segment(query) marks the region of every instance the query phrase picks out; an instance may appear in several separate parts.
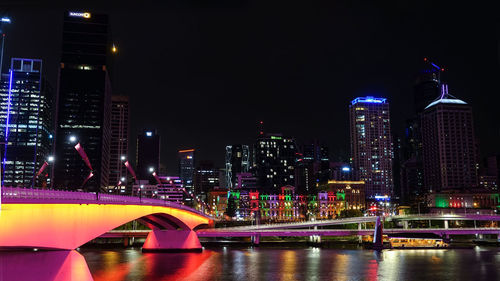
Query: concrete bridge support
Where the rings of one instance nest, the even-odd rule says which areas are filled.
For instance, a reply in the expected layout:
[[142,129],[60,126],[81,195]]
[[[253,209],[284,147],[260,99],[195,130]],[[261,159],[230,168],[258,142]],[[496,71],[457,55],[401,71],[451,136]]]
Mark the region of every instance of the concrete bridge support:
[[256,246],[258,246],[260,243],[260,235],[256,235],[251,237],[252,239],[252,244]]
[[202,248],[197,235],[194,230],[153,230],[148,235],[142,249],[144,253],[145,252],[177,252],[182,251],[197,252],[201,252]]

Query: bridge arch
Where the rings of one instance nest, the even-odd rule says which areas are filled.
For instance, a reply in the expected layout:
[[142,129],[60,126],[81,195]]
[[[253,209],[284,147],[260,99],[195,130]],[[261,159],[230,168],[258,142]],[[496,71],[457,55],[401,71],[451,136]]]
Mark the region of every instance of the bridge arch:
[[[154,240],[172,239],[172,235],[191,239],[198,243],[189,245],[198,245],[199,241],[193,230],[202,225],[213,225],[213,220],[209,217],[188,208],[177,208],[173,206],[156,206],[136,204],[112,203],[99,204],[95,202],[77,203],[42,202],[38,203],[22,202],[8,202],[3,203],[0,215],[0,247],[17,248],[73,249],[74,249],[121,225],[137,219],[153,229]],[[154,248],[151,243],[144,243]]]

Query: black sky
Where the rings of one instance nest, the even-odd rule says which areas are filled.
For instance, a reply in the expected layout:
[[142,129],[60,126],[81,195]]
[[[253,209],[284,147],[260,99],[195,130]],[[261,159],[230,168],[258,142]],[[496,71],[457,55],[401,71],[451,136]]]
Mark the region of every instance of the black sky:
[[348,156],[349,131],[348,122],[348,104],[354,97],[368,95],[388,97],[391,107],[393,132],[403,136],[405,119],[412,116],[414,79],[424,57],[428,57],[447,69],[442,79],[448,82],[451,94],[473,105],[477,134],[480,139],[482,156],[499,152],[500,132],[498,106],[500,102],[500,80],[499,55],[500,23],[497,7],[475,3],[461,6],[457,1],[384,1],[332,1],[327,5],[315,5],[308,1],[298,4],[267,1],[151,1],[136,5],[117,3],[90,6],[81,4],[44,6],[24,1],[7,1],[0,10],[14,20],[8,31],[6,57],[35,57],[44,59],[46,74],[55,87],[57,67],[60,56],[63,11],[67,9],[109,13],[112,35],[119,49],[113,68],[113,93],[127,95],[131,98],[131,157],[135,148],[135,135],[146,127],[157,128],[162,136],[162,161],[170,171],[177,171],[176,153],[178,149],[195,147],[198,151],[198,160],[210,159],[222,166],[226,143],[254,143],[258,120],[264,120],[266,132],[280,132],[301,140],[317,138],[327,143],[335,160]]

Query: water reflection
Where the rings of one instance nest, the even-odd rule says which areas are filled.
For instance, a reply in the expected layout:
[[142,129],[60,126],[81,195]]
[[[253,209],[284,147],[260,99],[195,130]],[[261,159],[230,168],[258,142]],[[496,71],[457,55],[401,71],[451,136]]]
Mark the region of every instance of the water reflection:
[[282,249],[260,248],[215,248],[201,253],[142,253],[140,249],[99,250],[65,251],[37,252],[0,252],[0,281],[37,280],[43,281],[62,280],[104,281],[153,280],[319,280],[487,280],[497,280],[500,275],[500,254],[498,248],[486,248],[475,250],[385,250],[381,253],[358,249],[286,248]]
[[43,281],[91,281],[93,279],[86,262],[83,256],[76,251],[45,251],[43,252],[0,252],[0,281],[30,281],[34,280]]

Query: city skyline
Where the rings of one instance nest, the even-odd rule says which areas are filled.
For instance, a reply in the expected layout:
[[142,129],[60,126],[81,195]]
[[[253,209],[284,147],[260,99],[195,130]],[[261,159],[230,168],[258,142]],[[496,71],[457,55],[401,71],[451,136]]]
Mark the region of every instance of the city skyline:
[[[132,159],[135,143],[134,135],[149,127],[155,127],[162,136],[162,164],[166,164],[168,170],[177,170],[176,152],[187,147],[196,147],[199,160],[211,159],[219,168],[224,165],[224,146],[233,143],[252,143],[258,128],[258,121],[264,120],[266,132],[283,134],[301,140],[316,138],[325,142],[336,161],[349,156],[349,140],[348,111],[345,106],[355,97],[370,95],[387,98],[391,105],[393,133],[403,136],[404,123],[413,113],[413,99],[415,78],[424,57],[428,57],[445,69],[441,79],[450,85],[450,91],[473,106],[482,156],[498,152],[495,145],[500,140],[500,129],[494,119],[494,104],[498,102],[498,87],[494,81],[499,73],[496,28],[489,19],[483,18],[476,22],[461,23],[458,16],[444,13],[445,4],[436,5],[425,17],[438,16],[443,18],[440,29],[425,21],[404,20],[398,27],[400,18],[379,7],[370,15],[365,14],[372,6],[368,4],[354,7],[338,4],[333,15],[327,15],[315,7],[306,7],[302,13],[304,20],[297,22],[287,13],[280,14],[276,21],[266,12],[241,4],[236,4],[227,11],[215,4],[215,11],[209,11],[197,4],[187,7],[184,14],[177,13],[183,4],[158,6],[157,16],[163,13],[167,21],[162,21],[163,16],[145,18],[153,6],[134,12],[127,5],[118,11],[105,6],[93,9],[109,14],[112,39],[118,49],[111,75],[114,93],[129,96],[131,101],[131,118],[129,155]],[[16,57],[40,58],[44,60],[49,79],[54,86],[60,49],[63,7],[33,9],[23,7],[22,3],[5,11],[14,21],[6,29],[7,34],[5,58]],[[158,26],[164,27],[170,37],[166,39],[154,36]],[[391,11],[403,13],[424,8],[396,6]],[[254,16],[263,16],[263,23],[255,25],[255,32],[248,27]],[[362,23],[373,21],[373,27],[361,31],[355,23],[358,19]],[[378,30],[384,40],[378,40],[376,45],[364,44],[374,42],[371,33]],[[233,11],[249,11],[242,19],[235,18]],[[393,32],[405,29],[411,32],[392,37]],[[459,34],[453,24],[465,27],[464,32]],[[33,49],[29,42],[40,41],[39,48]],[[299,7],[290,6],[290,11],[299,12]],[[224,21],[232,21],[233,27],[223,25]],[[273,27],[269,32],[262,28],[267,24]],[[158,58],[169,62],[164,65],[158,64]],[[359,51],[346,52],[356,45]],[[138,67],[151,70],[137,73]],[[465,59],[456,61],[457,52]],[[386,16],[387,20],[378,20],[378,16]],[[140,81],[162,81],[157,83],[145,83]],[[166,80],[159,79],[158,74],[166,76]],[[278,39],[271,38],[274,33],[279,34]],[[467,37],[466,44],[457,44]],[[198,118],[209,113],[210,118]],[[197,113],[186,115],[186,110]],[[34,27],[33,20],[41,23]],[[166,106],[173,103],[183,106]],[[415,19],[415,15],[409,14],[410,19]],[[219,18],[211,17],[218,12]],[[234,59],[241,56],[238,64]],[[293,37],[289,30],[294,29]]]

